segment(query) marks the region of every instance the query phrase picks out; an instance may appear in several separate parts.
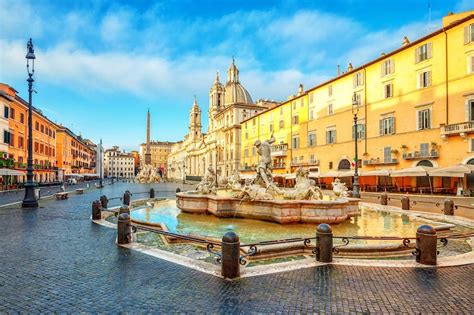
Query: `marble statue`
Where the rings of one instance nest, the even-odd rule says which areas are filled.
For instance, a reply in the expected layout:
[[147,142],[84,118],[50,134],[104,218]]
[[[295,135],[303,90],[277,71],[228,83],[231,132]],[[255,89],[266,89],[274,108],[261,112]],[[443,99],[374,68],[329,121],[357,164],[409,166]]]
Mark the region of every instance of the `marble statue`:
[[155,168],[151,165],[144,165],[140,171],[135,178],[135,181],[139,183],[157,183],[161,182],[161,177],[157,172]]
[[299,200],[323,200],[323,195],[322,191],[319,187],[315,186],[314,180],[310,180],[308,176],[310,171],[301,167],[299,167],[296,172],[296,180],[295,187],[292,189],[287,191],[283,191],[282,195],[284,199]]
[[340,179],[336,178],[332,183],[333,189],[333,191],[336,197],[348,197],[348,189],[346,186],[346,184],[341,182]]
[[229,189],[236,190],[241,190],[242,188],[241,179],[240,174],[238,170],[235,170],[231,177],[228,178],[227,188]]
[[216,178],[216,173],[213,169],[211,165],[210,164],[206,172],[206,173],[199,184],[197,185],[196,190],[199,194],[215,194],[216,192],[217,185]]
[[267,189],[259,185],[253,184],[253,180],[251,179],[246,179],[245,184],[239,193],[236,194],[235,197],[243,201],[267,200],[273,200],[274,196],[270,193],[269,193]]

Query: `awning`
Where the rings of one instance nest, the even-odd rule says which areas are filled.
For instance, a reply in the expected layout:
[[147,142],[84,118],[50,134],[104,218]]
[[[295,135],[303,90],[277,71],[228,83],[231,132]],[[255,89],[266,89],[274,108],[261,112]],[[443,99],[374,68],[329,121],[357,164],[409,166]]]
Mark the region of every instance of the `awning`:
[[430,176],[447,177],[464,177],[466,173],[467,174],[474,172],[474,165],[468,165],[460,164],[458,165],[450,166],[432,170],[428,172]]
[[376,169],[378,170],[365,171],[361,172],[360,176],[390,176],[392,172],[392,170],[386,169]]
[[417,166],[415,167],[402,169],[394,171],[391,174],[392,177],[411,177],[428,176],[428,172],[434,170],[435,170],[435,168],[426,166]]
[[319,176],[320,178],[337,177],[337,178],[344,177],[350,177],[354,176],[354,171],[352,170],[338,170],[336,171],[332,171],[324,173],[320,173]]
[[22,176],[26,174],[24,171],[19,171],[11,169],[3,168],[1,168],[0,171],[0,176]]
[[296,179],[296,174],[292,174],[294,173],[290,174],[286,174],[285,177],[287,179]]
[[309,172],[308,177],[311,178],[318,178],[320,173],[318,172]]

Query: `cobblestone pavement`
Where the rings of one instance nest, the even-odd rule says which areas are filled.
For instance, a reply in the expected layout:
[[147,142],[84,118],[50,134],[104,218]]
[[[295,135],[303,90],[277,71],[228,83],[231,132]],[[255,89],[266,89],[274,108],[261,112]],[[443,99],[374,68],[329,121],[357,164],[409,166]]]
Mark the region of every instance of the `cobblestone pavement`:
[[[432,269],[412,268],[377,268],[342,266],[327,266],[243,279],[231,282],[140,253],[114,246],[115,230],[93,224],[89,219],[91,202],[102,193],[98,190],[81,195],[72,195],[65,201],[47,200],[41,202],[41,208],[36,210],[25,210],[9,207],[0,209],[0,229],[2,233],[0,281],[0,312],[131,312],[192,312],[201,311],[218,313],[229,312],[251,312],[278,313],[298,312],[345,313],[357,312],[366,313],[474,313],[474,266]],[[148,188],[123,184],[104,187],[103,192],[110,197],[121,195],[126,187],[133,191],[144,191]],[[157,190],[175,190],[176,184],[154,185]]]

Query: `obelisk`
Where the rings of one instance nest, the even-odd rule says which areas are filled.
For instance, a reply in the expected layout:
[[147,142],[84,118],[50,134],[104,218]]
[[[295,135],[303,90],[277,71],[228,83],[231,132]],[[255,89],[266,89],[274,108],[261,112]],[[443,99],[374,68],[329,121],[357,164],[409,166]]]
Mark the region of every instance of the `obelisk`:
[[147,127],[146,142],[145,161],[145,165],[151,165],[151,161],[150,142],[150,112],[148,109],[147,116]]

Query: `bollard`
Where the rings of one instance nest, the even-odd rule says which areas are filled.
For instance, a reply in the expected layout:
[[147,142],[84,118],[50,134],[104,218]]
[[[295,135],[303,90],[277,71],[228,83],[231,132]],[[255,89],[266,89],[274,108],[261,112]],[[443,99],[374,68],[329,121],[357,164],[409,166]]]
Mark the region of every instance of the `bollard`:
[[432,227],[428,225],[422,225],[417,229],[416,238],[416,262],[427,265],[436,265],[437,261],[437,239],[436,230]]
[[410,201],[408,196],[402,196],[401,199],[401,205],[402,210],[410,210]]
[[118,216],[117,227],[117,243],[120,244],[127,244],[131,243],[132,237],[131,230],[131,222],[130,215],[127,213],[123,213]]
[[181,191],[181,189],[180,188],[176,188],[176,193],[182,192]]
[[316,260],[320,262],[332,262],[333,254],[333,236],[331,227],[327,224],[323,223],[318,225],[316,235]]
[[454,215],[454,201],[449,199],[445,199],[444,202],[444,215]]
[[380,200],[381,205],[388,205],[388,197],[387,192],[386,194],[385,192],[381,194],[380,198],[381,202]]
[[149,195],[151,199],[152,198],[155,198],[155,192],[154,188],[151,188],[150,191]]
[[119,209],[118,215],[119,213],[119,215],[123,213],[128,213],[126,214],[130,215],[130,207],[125,205],[123,207],[122,205]]
[[92,220],[101,220],[101,202],[98,200],[96,200],[92,202]]
[[222,254],[221,259],[222,263],[221,268],[222,268],[221,273],[224,278],[234,279],[240,275],[240,243],[239,238],[237,234],[231,231],[229,231],[223,236],[221,246],[222,250]]
[[104,195],[103,195],[100,197],[100,201],[102,208],[107,209],[108,205],[108,198]]
[[130,199],[131,195],[130,191],[126,190],[123,196],[123,204],[128,206],[129,204],[130,206]]

